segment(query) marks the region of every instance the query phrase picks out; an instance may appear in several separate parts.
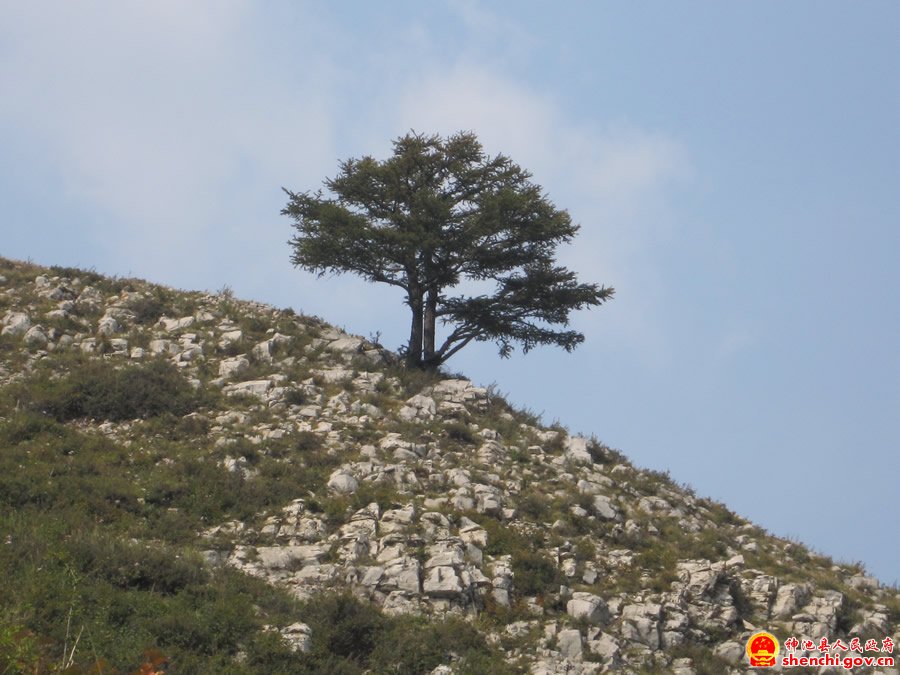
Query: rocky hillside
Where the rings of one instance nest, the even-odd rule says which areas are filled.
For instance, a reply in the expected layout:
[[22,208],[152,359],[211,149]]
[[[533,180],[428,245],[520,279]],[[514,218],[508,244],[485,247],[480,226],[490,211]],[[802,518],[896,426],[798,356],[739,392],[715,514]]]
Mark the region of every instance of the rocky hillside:
[[836,564],[798,543],[779,539],[660,473],[635,468],[618,452],[513,408],[499,395],[462,377],[406,371],[385,349],[312,318],[219,293],[185,293],[141,281],[0,259],[0,567],[7,589],[0,597],[0,672],[339,673],[591,673],[612,671],[680,674],[746,672],[746,638],[761,629],[780,637],[899,640],[900,595],[852,565]]

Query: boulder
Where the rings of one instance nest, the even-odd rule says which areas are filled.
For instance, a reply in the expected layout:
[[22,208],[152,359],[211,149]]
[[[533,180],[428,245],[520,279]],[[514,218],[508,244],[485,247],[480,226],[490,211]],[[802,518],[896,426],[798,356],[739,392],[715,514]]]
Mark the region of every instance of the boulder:
[[282,637],[295,652],[306,653],[311,649],[312,643],[311,628],[305,623],[296,622],[282,629],[280,633]]
[[343,470],[339,469],[330,476],[327,484],[329,489],[339,494],[353,494],[358,488],[358,481],[350,474]]
[[42,348],[47,346],[48,342],[48,337],[40,326],[33,326],[27,330],[24,336],[24,341],[27,346],[34,348]]
[[582,661],[583,649],[582,635],[578,629],[567,629],[559,632],[557,636],[559,646],[559,650],[563,657],[575,661]]
[[616,521],[622,519],[622,514],[609,497],[605,495],[596,495],[593,500],[592,504],[594,512],[598,517],[604,520]]
[[463,586],[455,569],[451,566],[437,566],[431,568],[426,578],[423,583],[423,592],[428,596],[440,598],[455,598],[462,594],[463,590]]
[[269,390],[273,388],[274,384],[271,380],[265,379],[260,380],[254,380],[237,383],[226,386],[223,390],[226,395],[250,395],[265,400],[267,397]]
[[169,319],[171,318],[162,317],[157,324],[165,331],[170,333],[182,330],[192,325],[195,320],[193,316],[186,316],[188,317],[177,318]]
[[603,599],[593,594],[585,592],[575,592],[567,604],[567,613],[576,620],[585,620],[590,623],[595,624],[603,623],[609,619],[608,607]]
[[588,440],[580,436],[571,436],[566,438],[564,446],[564,457],[575,464],[582,465],[589,465],[593,463],[593,459],[588,449]]
[[345,336],[330,342],[326,345],[326,350],[339,353],[357,353],[362,352],[366,341],[359,337],[353,336]]
[[229,378],[239,375],[249,369],[250,363],[248,359],[244,356],[235,356],[235,357],[224,359],[219,363],[219,373],[220,377]]
[[5,335],[18,336],[26,333],[32,325],[30,317],[26,314],[21,312],[8,312],[4,319],[4,326],[0,334]]

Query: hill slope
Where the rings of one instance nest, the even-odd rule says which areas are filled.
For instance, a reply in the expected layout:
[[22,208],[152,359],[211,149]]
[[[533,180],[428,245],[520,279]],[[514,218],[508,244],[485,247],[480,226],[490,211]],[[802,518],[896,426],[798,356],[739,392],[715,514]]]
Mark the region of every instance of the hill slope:
[[571,436],[460,377],[405,371],[390,352],[312,318],[219,294],[179,292],[142,281],[0,259],[0,569],[10,590],[0,597],[0,672],[150,672],[167,662],[169,673],[232,672],[475,672],[589,673],[611,671],[692,673],[745,672],[745,640],[759,630],[813,640],[898,638],[900,596],[855,566],[837,565],[797,544],[779,539],[658,473],[641,470],[594,439]]

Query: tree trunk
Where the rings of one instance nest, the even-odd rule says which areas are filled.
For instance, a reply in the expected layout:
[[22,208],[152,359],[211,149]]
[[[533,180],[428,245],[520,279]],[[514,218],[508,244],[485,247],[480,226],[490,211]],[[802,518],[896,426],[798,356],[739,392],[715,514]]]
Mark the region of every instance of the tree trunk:
[[423,335],[423,295],[417,284],[411,283],[409,288],[408,303],[411,309],[411,322],[410,337],[406,355],[406,365],[412,367],[422,367]]
[[428,290],[425,300],[424,314],[423,339],[424,343],[422,364],[428,368],[436,368],[439,364],[439,360],[436,356],[435,351],[436,323],[436,313],[438,297],[438,290],[433,287]]

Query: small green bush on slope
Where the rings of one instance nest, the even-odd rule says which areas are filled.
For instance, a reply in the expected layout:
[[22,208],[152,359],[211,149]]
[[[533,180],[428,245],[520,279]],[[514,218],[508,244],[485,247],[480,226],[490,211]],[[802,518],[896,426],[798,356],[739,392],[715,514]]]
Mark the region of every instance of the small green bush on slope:
[[167,413],[180,416],[195,410],[201,400],[186,380],[170,362],[159,360],[118,367],[107,361],[88,360],[77,364],[63,377],[57,380],[39,379],[31,381],[20,395],[25,398],[30,409],[49,415],[60,421],[87,418],[114,421],[151,418]]

